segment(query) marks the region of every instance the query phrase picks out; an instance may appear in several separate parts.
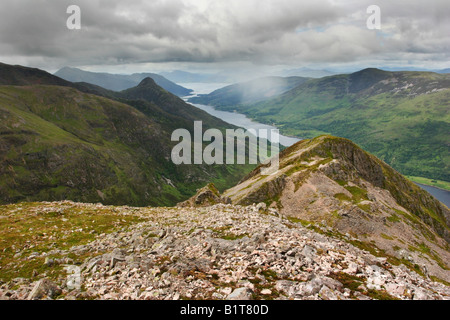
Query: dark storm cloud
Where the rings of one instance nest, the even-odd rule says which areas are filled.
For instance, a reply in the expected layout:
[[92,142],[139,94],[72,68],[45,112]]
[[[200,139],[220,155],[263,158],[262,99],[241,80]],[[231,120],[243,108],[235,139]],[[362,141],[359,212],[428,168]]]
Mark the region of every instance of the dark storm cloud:
[[[80,1],[52,0],[18,0],[2,3],[0,14],[0,60],[42,65],[90,65],[177,61],[198,62],[218,62],[245,61],[268,64],[331,63],[371,60],[392,61],[427,59],[433,61],[448,61],[450,49],[450,35],[449,6],[446,1],[377,1],[382,11],[382,31],[375,31],[366,29],[367,7],[375,1],[353,1],[243,0],[155,0],[151,1],[87,0]],[[71,4],[79,5],[82,13],[82,28],[79,32],[66,29],[67,7]]]

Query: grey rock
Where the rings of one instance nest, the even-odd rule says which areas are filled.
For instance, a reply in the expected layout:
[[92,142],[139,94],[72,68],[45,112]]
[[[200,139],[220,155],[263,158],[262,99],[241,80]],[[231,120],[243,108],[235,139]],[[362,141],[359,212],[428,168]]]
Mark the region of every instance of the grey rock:
[[314,279],[302,285],[300,291],[296,294],[303,296],[312,296],[319,293],[323,285],[323,283],[320,278],[314,278]]
[[338,296],[332,290],[326,286],[324,286],[320,289],[319,293],[320,297],[324,300],[338,300]]
[[46,257],[44,264],[49,267],[53,266],[55,262],[54,260],[49,258],[50,257]]
[[48,279],[42,279],[37,282],[32,290],[28,296],[27,300],[36,300],[41,299],[46,297],[53,298],[57,296],[62,292],[61,290],[55,283]]
[[413,300],[429,300],[430,298],[430,297],[424,290],[419,288],[414,291],[414,295]]
[[312,261],[316,255],[317,251],[314,247],[307,245],[303,248],[302,253],[305,257],[311,259]]
[[226,300],[251,300],[252,296],[252,292],[249,288],[243,287],[245,288],[238,288],[234,290],[231,294],[227,296]]

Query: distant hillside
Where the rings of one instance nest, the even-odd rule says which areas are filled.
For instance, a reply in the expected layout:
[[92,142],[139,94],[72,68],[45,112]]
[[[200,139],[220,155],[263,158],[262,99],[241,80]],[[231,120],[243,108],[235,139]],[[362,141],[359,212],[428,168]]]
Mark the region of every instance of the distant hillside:
[[366,69],[349,75],[339,75],[311,80],[279,96],[260,103],[218,108],[224,110],[236,110],[264,123],[275,123],[284,134],[306,138],[310,138],[322,134],[331,134],[351,139],[401,172],[406,175],[450,181],[450,75],[427,72],[389,72],[376,69]]
[[[224,129],[232,127],[183,101],[161,88],[151,78],[145,79],[137,89],[127,91],[126,99],[117,93],[89,84],[73,84],[40,70],[21,67],[0,66],[0,74],[5,74],[5,68],[14,84],[21,83],[27,86],[0,85],[0,190],[0,203],[27,201],[71,200],[85,202],[101,202],[107,204],[122,204],[139,206],[154,205],[172,205],[189,197],[200,187],[213,180],[221,190],[235,184],[252,166],[242,166],[174,165],[170,159],[172,147],[177,143],[170,141],[172,131],[181,127],[193,131],[193,119],[203,121],[205,129],[212,128]],[[10,80],[2,78],[2,84]]]
[[74,68],[64,67],[55,73],[56,76],[71,82],[84,82],[94,84],[113,91],[121,91],[136,86],[144,79],[148,77],[152,78],[159,86],[172,93],[178,96],[188,96],[192,91],[176,84],[160,75],[151,73],[137,73],[130,75],[125,75],[102,73],[89,72]]
[[265,100],[269,98],[283,93],[309,80],[309,78],[295,77],[290,77],[286,78],[280,77],[266,77],[246,82],[235,84],[216,90],[209,94],[191,98],[187,101],[194,103],[216,106],[233,106],[245,103],[253,103]]

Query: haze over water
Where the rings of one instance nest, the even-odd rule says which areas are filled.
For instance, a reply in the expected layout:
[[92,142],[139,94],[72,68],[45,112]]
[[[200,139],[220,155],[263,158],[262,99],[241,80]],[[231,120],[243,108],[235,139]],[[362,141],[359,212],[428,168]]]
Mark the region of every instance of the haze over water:
[[[239,127],[246,129],[255,129],[258,135],[258,129],[264,129],[268,130],[277,129],[276,127],[256,122],[248,118],[246,115],[238,113],[217,110],[211,106],[199,104],[191,104],[196,107],[226,122]],[[207,94],[213,91],[228,85],[229,84],[223,83],[183,83],[179,84],[187,88],[194,90],[194,94],[190,97],[200,94]],[[287,147],[292,145],[301,140],[301,139],[286,136],[279,134],[279,140],[280,144]],[[269,140],[272,141],[270,137],[269,136]]]
[[[214,107],[200,104],[192,104],[196,107],[226,122],[245,129],[277,129],[276,127],[263,124],[253,121],[243,114],[216,110]],[[193,96],[200,94],[208,94],[215,90],[230,85],[227,83],[181,83],[182,86],[194,90]],[[450,193],[449,191],[421,184],[417,184],[432,195],[438,200],[450,208]],[[296,138],[280,135],[280,144],[287,147],[292,145],[301,140]]]

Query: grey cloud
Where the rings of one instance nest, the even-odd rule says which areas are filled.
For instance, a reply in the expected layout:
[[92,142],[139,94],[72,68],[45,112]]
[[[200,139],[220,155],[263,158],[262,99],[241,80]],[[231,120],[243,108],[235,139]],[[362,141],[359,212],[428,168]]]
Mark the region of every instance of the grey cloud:
[[[248,61],[253,63],[278,64],[333,63],[357,61],[390,60],[418,60],[426,58],[445,63],[450,51],[449,20],[450,7],[446,1],[377,1],[382,11],[382,32],[367,29],[365,20],[368,16],[365,10],[374,1],[334,0],[305,1],[289,0],[157,0],[150,1],[138,0],[127,1],[111,0],[16,0],[3,4],[0,13],[0,58],[43,64],[54,65],[90,65],[155,62],[231,62]],[[72,32],[66,28],[66,7],[71,4],[80,5],[82,12],[82,30]]]

